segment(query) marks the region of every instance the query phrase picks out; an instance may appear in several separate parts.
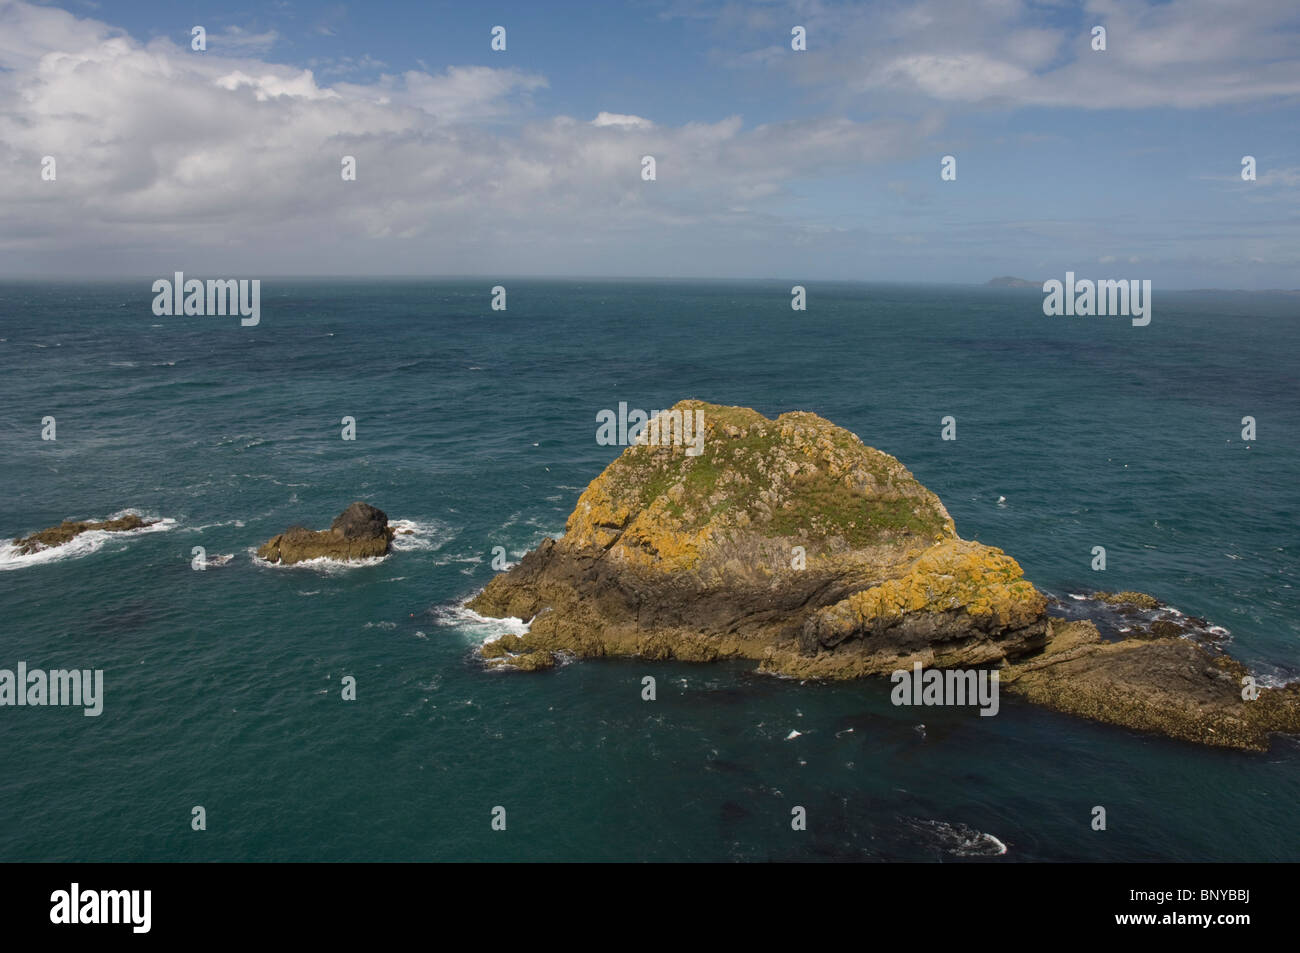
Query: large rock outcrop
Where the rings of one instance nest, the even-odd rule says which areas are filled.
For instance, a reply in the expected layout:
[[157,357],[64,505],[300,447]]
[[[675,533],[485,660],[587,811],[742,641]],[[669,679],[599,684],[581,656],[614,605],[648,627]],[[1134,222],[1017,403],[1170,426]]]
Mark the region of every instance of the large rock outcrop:
[[[1151,630],[1122,643],[1105,643],[1093,625],[1050,617],[1045,596],[1026,580],[1016,560],[993,547],[960,538],[943,504],[893,457],[865,445],[854,435],[809,412],[784,413],[773,421],[750,409],[683,400],[607,467],[582,493],[560,540],[547,539],[509,571],[495,577],[468,605],[482,615],[532,620],[528,633],[488,642],[480,651],[489,662],[531,670],[549,668],[556,652],[702,661],[733,657],[754,659],[761,670],[800,677],[848,678],[923,667],[1000,669],[1003,685],[1033,701],[1078,715],[1201,742],[1260,749],[1271,731],[1300,731],[1300,685],[1242,698],[1244,668],[1206,646]],[[682,440],[681,418],[702,423],[702,440],[689,424]]]
[[340,561],[353,561],[382,556],[388,552],[395,531],[388,526],[388,518],[384,512],[366,503],[358,501],[351,504],[333,521],[329,530],[315,531],[298,526],[291,527],[262,545],[256,552],[259,557],[272,563],[291,564],[313,559],[324,558]]
[[984,664],[1042,646],[1046,635],[1045,598],[1024,578],[1017,562],[996,548],[960,539],[943,504],[893,457],[864,445],[856,436],[811,413],[787,413],[772,421],[750,409],[684,401],[666,413],[702,415],[703,439],[694,447],[668,440],[679,432],[662,417],[659,445],[645,436],[621,455],[583,492],[560,540],[547,540],[508,573],[497,577],[469,605],[482,614],[536,619],[524,641],[530,652],[565,650],[584,655],[608,654],[687,659],[754,658],[767,670],[795,675],[844,677],[882,672],[912,664]]

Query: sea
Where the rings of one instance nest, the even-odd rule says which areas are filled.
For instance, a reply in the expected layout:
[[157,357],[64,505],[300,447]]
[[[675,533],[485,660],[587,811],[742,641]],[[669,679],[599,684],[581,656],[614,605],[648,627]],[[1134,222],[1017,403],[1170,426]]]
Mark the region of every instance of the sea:
[[[825,684],[759,674],[751,662],[697,664],[629,659],[570,660],[539,674],[484,668],[475,647],[527,621],[481,619],[462,606],[498,569],[562,530],[579,494],[621,450],[595,440],[601,410],[666,408],[682,398],[821,415],[898,458],[947,505],[960,535],[1005,549],[1040,588],[1064,603],[1097,590],[1138,589],[1222,629],[1226,647],[1270,684],[1300,676],[1300,294],[1156,291],[1148,327],[1115,317],[1046,317],[1041,291],[972,286],[760,281],[461,279],[263,279],[258,325],[227,316],[155,316],[151,277],[124,282],[0,282],[0,538],[9,540],[70,519],[103,519],[131,511],[160,522],[130,535],[88,534],[66,547],[26,556],[0,543],[0,668],[102,670],[103,713],[88,718],[79,707],[0,707],[0,861],[873,861],[957,863],[1300,860],[1300,740],[1279,736],[1266,754],[1208,748],[1054,713],[1004,693],[995,718],[975,709],[893,706],[887,678]],[[390,556],[365,563],[271,567],[253,558],[256,546],[293,524],[322,529],[354,499],[377,505],[403,530]],[[793,283],[806,285],[807,310],[791,309]],[[505,310],[491,308],[495,285],[506,288]]]

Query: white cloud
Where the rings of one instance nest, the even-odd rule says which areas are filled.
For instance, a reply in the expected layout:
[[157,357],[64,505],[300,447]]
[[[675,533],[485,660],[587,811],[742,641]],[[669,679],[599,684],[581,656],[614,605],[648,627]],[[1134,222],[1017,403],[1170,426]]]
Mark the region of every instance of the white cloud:
[[[665,127],[635,115],[607,110],[588,122],[564,116],[528,119],[530,96],[547,87],[545,77],[517,70],[467,66],[381,76],[375,83],[323,83],[313,72],[247,56],[199,53],[164,38],[140,43],[109,26],[53,9],[0,0],[0,159],[23,174],[0,178],[0,247],[9,252],[60,258],[70,273],[109,261],[115,268],[164,273],[187,262],[211,270],[226,261],[250,261],[282,271],[332,260],[354,272],[399,255],[423,271],[454,271],[466,262],[519,261],[509,249],[610,248],[631,235],[647,241],[652,230],[700,229],[700,241],[718,243],[706,230],[759,221],[766,230],[785,227],[769,211],[794,180],[909,153],[928,128],[896,120],[807,119],[745,127],[740,117]],[[640,158],[656,155],[658,182],[642,182]],[[56,156],[57,181],[40,181],[40,159]],[[341,181],[340,159],[356,156],[358,180]],[[507,129],[486,121],[510,118]]]
[[215,80],[216,85],[228,91],[235,91],[245,87],[251,88],[257,100],[261,101],[282,96],[310,99],[339,98],[339,94],[331,90],[319,88],[316,84],[312,73],[309,69],[292,76],[278,75],[271,73],[252,78],[238,69]]
[[[794,57],[772,47],[767,32],[754,31],[749,50],[728,50],[723,60],[731,65],[788,70],[794,80],[837,94],[846,88],[888,100],[902,92],[946,103],[1122,109],[1162,107],[1190,108],[1259,101],[1300,94],[1300,7],[1292,0],[1253,0],[1237,4],[1214,0],[1087,0],[1080,6],[1013,0],[886,0],[870,4],[788,1],[778,19],[807,24],[811,53]],[[726,4],[714,9],[721,45],[735,47],[734,31],[745,25]],[[1093,51],[1090,45],[1093,25],[1107,29],[1107,50]]]
[[1268,186],[1278,186],[1289,189],[1300,187],[1300,167],[1293,166],[1266,170],[1258,174],[1257,185]]
[[1029,74],[1018,66],[978,54],[968,53],[947,55],[917,54],[896,58],[886,63],[864,81],[867,86],[879,84],[909,86],[942,100],[974,101],[1009,92],[1028,78]]
[[[0,271],[51,270],[63,273],[460,273],[766,274],[881,275],[901,262],[1004,273],[1009,256],[1030,262],[1047,247],[1064,262],[1091,260],[1111,249],[1153,249],[1142,264],[1224,260],[1224,246],[1283,268],[1298,263],[1293,224],[1279,213],[1210,234],[1206,223],[1189,221],[1173,238],[1166,226],[1054,209],[1041,221],[1006,221],[1029,216],[1023,202],[994,211],[966,187],[939,191],[935,157],[978,139],[978,130],[962,128],[959,141],[938,141],[948,104],[1075,105],[1206,104],[1211,96],[1260,97],[1262,88],[1293,89],[1295,74],[1286,21],[1272,4],[1242,13],[1243,25],[1223,31],[1223,48],[1183,39],[1172,12],[1141,3],[1081,14],[1077,31],[1042,26],[1038,3],[955,3],[945,0],[854,7],[806,6],[811,52],[779,59],[799,80],[888,105],[869,121],[817,116],[747,125],[741,116],[681,124],[652,121],[611,95],[595,119],[543,115],[548,78],[525,70],[437,64],[364,81],[330,82],[345,70],[352,79],[375,77],[379,61],[339,61],[312,72],[248,50],[195,53],[172,39],[140,41],[106,24],[47,7],[0,0],[0,164]],[[1294,190],[1297,173],[1276,155],[1277,169],[1261,163],[1259,183],[1236,183],[1246,202],[1269,202],[1272,214]],[[1086,24],[1105,15],[1111,49],[1091,59]],[[888,182],[872,183],[873,163],[918,159],[889,169]],[[357,157],[358,181],[341,181],[341,156]],[[40,181],[40,159],[57,157],[58,181]],[[640,157],[656,156],[658,181],[642,182]],[[789,18],[773,3],[762,14],[779,27]],[[758,23],[733,6],[728,23]]]
[[237,26],[233,26],[228,29],[207,35],[207,48],[215,53],[227,53],[231,55],[244,55],[265,53],[271,49],[279,38],[278,33],[273,30],[260,33],[252,33]]
[[635,115],[619,114],[602,111],[592,121],[592,125],[598,127],[614,126],[626,128],[649,128],[654,125],[651,121]]

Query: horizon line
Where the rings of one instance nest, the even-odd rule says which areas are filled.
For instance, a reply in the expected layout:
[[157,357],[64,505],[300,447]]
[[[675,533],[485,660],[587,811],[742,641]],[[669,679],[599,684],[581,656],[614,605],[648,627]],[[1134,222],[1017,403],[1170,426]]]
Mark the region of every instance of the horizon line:
[[[605,282],[651,282],[776,283],[877,285],[913,287],[980,288],[1002,291],[1033,291],[1041,293],[1037,282],[1005,274],[983,281],[912,281],[853,278],[765,278],[722,276],[711,277],[655,275],[550,275],[519,273],[493,276],[480,274],[312,274],[272,273],[259,276],[257,280],[340,282],[386,281],[468,281],[489,280],[499,282],[517,280],[567,282],[582,281]],[[160,280],[156,274],[140,274],[119,276],[89,275],[0,275],[0,282],[29,283],[128,283]],[[1227,293],[1300,294],[1299,288],[1165,287],[1166,291],[1196,293],[1222,292]],[[1030,287],[991,285],[998,277],[1030,282]]]

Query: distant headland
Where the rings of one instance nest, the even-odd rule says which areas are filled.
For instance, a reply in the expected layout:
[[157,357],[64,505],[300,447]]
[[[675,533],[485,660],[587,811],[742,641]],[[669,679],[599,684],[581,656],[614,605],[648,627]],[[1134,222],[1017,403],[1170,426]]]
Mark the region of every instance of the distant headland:
[[991,279],[985,283],[985,287],[1010,288],[1030,288],[1041,289],[1043,282],[1036,282],[1016,277],[1008,276],[1000,276]]

